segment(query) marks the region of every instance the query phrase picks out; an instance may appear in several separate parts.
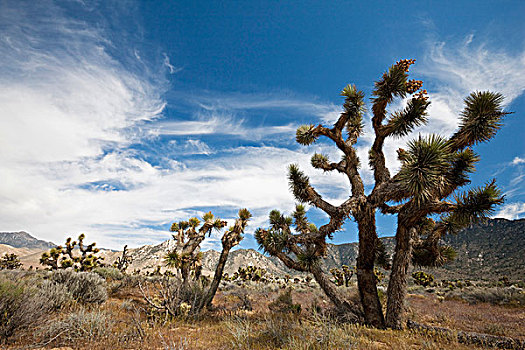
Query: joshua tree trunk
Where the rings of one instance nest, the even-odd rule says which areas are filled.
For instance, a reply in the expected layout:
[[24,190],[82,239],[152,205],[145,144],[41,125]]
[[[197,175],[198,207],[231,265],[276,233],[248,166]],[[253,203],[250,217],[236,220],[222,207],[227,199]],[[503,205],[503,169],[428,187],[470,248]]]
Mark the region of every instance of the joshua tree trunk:
[[219,285],[222,278],[225,265],[227,261],[228,255],[231,248],[223,247],[215,272],[214,277],[208,291],[199,306],[199,311],[203,309],[204,307],[209,308],[216,293]]
[[396,251],[393,259],[392,270],[390,277],[387,293],[388,299],[387,304],[386,323],[387,327],[394,329],[403,329],[402,320],[404,309],[404,302],[406,294],[407,280],[407,275],[412,253],[412,243],[415,233],[415,228],[410,228],[399,222],[396,235]]
[[347,300],[343,299],[337,291],[334,285],[324,273],[318,265],[315,265],[310,268],[310,270],[316,281],[319,285],[338,310],[342,311],[346,315],[352,314],[355,315],[355,321],[359,320],[361,312],[358,305],[353,305]]
[[372,208],[366,208],[362,214],[357,218],[359,234],[359,253],[357,259],[357,270],[358,286],[366,323],[377,328],[385,328],[385,322],[377,291],[377,284],[374,272],[375,250],[377,235],[375,231],[375,217]]

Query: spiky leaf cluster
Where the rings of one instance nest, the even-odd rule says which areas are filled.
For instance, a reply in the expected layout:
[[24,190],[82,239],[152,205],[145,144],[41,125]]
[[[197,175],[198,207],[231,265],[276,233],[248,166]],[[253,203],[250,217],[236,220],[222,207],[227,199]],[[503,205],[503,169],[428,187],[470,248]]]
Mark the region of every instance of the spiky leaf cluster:
[[502,125],[502,118],[509,113],[503,110],[503,94],[486,91],[483,92],[472,92],[464,101],[465,107],[461,114],[460,125],[459,129],[451,138],[456,149],[460,149],[490,140],[496,133]]
[[414,198],[416,202],[421,203],[427,202],[432,196],[444,186],[442,174],[447,171],[451,154],[448,142],[442,137],[435,135],[431,135],[427,137],[418,136],[418,139],[413,140],[408,143],[408,150],[402,156],[402,167],[398,174],[398,180],[401,184],[408,195]]
[[375,89],[372,94],[375,96],[375,101],[383,101],[387,103],[391,102],[394,97],[405,97],[407,92],[407,82],[409,66],[416,62],[413,60],[401,60],[390,67],[388,71],[384,73],[381,79],[375,83]]
[[319,135],[317,134],[315,126],[311,124],[307,125],[303,125],[298,128],[296,132],[296,141],[300,144],[305,145],[309,145],[316,142],[318,138]]
[[[291,264],[303,271],[307,271],[318,263],[319,259],[324,253],[326,248],[324,242],[317,244],[310,238],[318,232],[317,226],[307,220],[305,207],[301,204],[297,204],[292,216],[285,216],[277,210],[272,210],[269,215],[270,228],[266,229],[258,228],[255,232],[255,237],[260,249],[273,256],[278,256],[283,253],[288,256],[286,263]],[[295,233],[291,231],[293,226]]]
[[383,269],[388,270],[391,268],[391,264],[390,257],[386,250],[386,248],[382,240],[378,239],[376,243],[376,247],[375,264],[378,266],[382,267]]
[[311,166],[317,169],[329,170],[329,161],[327,156],[323,154],[317,153],[316,153],[312,156],[311,161]]
[[237,245],[238,245],[243,238],[243,233],[247,225],[249,220],[252,216],[248,209],[244,208],[239,210],[238,214],[238,218],[235,223],[234,226],[229,228],[227,232],[223,235],[222,239],[222,243],[223,247],[227,247],[228,250]]
[[297,164],[291,164],[288,168],[288,176],[290,188],[296,199],[302,203],[306,203],[310,201],[310,198],[307,192],[310,185],[308,176],[303,173],[299,168]]
[[447,245],[443,245],[431,246],[424,244],[420,245],[416,245],[413,250],[412,255],[412,264],[416,266],[425,267],[440,267],[454,260],[457,254],[455,250],[451,247]]
[[447,226],[449,232],[454,233],[458,232],[460,229],[484,219],[491,215],[494,211],[495,206],[504,203],[504,196],[502,196],[501,191],[496,185],[494,179],[491,182],[482,187],[474,188],[462,194],[455,196],[456,201],[456,205],[454,210],[442,218],[442,220]]
[[417,127],[427,124],[427,109],[430,104],[431,103],[421,98],[414,97],[407,102],[407,106],[401,111],[395,112],[387,122],[385,126],[385,131],[387,135],[398,137],[403,137],[409,134]]

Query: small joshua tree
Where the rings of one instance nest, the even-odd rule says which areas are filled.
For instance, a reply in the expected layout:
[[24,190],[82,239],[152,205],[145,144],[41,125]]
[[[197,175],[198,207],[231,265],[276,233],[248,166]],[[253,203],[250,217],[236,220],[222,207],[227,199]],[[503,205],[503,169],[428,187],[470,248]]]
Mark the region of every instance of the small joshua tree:
[[165,300],[160,303],[147,297],[147,293],[143,293],[146,300],[153,308],[163,311],[172,316],[180,315],[180,304],[189,302],[193,305],[187,313],[198,314],[205,308],[210,307],[221,281],[229,253],[234,246],[238,245],[243,238],[244,231],[252,214],[246,209],[240,209],[236,220],[233,226],[228,228],[221,239],[222,249],[213,278],[209,286],[198,300],[180,300],[179,295],[191,289],[191,283],[201,283],[201,260],[200,245],[207,235],[210,235],[213,229],[220,230],[226,226],[226,222],[213,216],[210,211],[203,216],[204,221],[201,227],[199,218],[193,218],[173,224],[171,228],[176,244],[175,248],[166,255],[164,260],[167,266],[175,269],[179,272],[182,279],[182,293],[170,291],[169,283],[166,283],[165,292],[161,293]]
[[7,270],[18,269],[21,265],[22,267],[22,263],[20,261],[20,260],[16,254],[12,253],[11,254],[5,253],[3,257],[1,258],[0,259],[0,270],[9,269]]
[[[325,171],[336,171],[344,175],[350,183],[350,195],[344,202],[337,206],[326,201],[313,187],[308,176],[295,164],[290,165],[288,177],[291,189],[297,201],[309,204],[325,212],[330,221],[318,228],[305,224],[303,209],[299,220],[295,219],[295,234],[289,228],[292,222],[270,213],[270,229],[259,231],[258,243],[269,253],[277,257],[289,267],[301,271],[315,271],[319,265],[316,261],[326,255],[326,239],[330,239],[349,217],[354,218],[358,228],[359,248],[356,267],[358,286],[366,323],[379,328],[389,327],[400,328],[406,291],[407,271],[411,261],[421,265],[440,265],[451,259],[453,254],[450,248],[439,246],[440,238],[447,233],[452,233],[491,214],[495,206],[504,201],[493,180],[482,187],[458,193],[460,188],[470,183],[469,176],[479,158],[472,149],[476,144],[490,140],[501,126],[501,120],[507,113],[502,109],[503,95],[487,91],[471,93],[464,101],[465,107],[459,118],[459,128],[449,139],[436,135],[420,136],[409,142],[407,150],[398,149],[397,154],[402,167],[393,177],[387,167],[383,147],[386,139],[408,136],[416,127],[427,123],[427,109],[430,104],[425,90],[421,90],[423,82],[418,80],[408,80],[408,70],[415,60],[401,60],[389,68],[376,83],[372,93],[371,120],[374,136],[368,158],[374,177],[374,185],[367,192],[359,170],[360,163],[355,146],[363,130],[364,94],[353,85],[346,86],[341,94],[345,99],[342,113],[332,126],[304,125],[297,128],[296,141],[303,145],[312,145],[322,136],[333,142],[342,156],[339,161],[330,161],[326,155],[315,153],[311,160],[312,167]],[[389,281],[386,320],[378,297],[377,280],[374,272],[380,243],[376,229],[375,217],[378,210],[384,214],[397,216],[396,242]],[[405,108],[389,113],[386,109],[396,99],[406,99]],[[323,288],[332,301],[343,300],[337,293]],[[440,216],[437,222],[430,218]]]
[[133,260],[131,256],[130,257],[129,252],[127,249],[127,245],[125,245],[123,249],[123,251],[120,257],[117,257],[117,258],[113,264],[113,266],[123,273],[125,273],[126,270],[132,262]]
[[[94,268],[100,266],[101,262],[104,258],[94,255],[99,252],[95,242],[94,242],[86,246],[83,243],[85,236],[84,234],[79,234],[78,241],[73,241],[70,237],[66,240],[65,247],[59,246],[50,249],[50,251],[43,253],[40,260],[40,264],[51,267],[50,269],[55,270],[60,268],[64,269],[72,267],[77,271],[90,271]],[[75,255],[75,250],[77,245],[81,255]]]
[[352,278],[354,271],[350,269],[347,265],[342,265],[342,269],[334,268],[330,269],[330,272],[334,278],[336,286],[340,286],[345,285],[345,287],[349,287],[351,278]]
[[164,259],[167,267],[174,268],[180,272],[183,281],[183,285],[187,285],[190,281],[192,271],[194,280],[199,280],[201,275],[202,263],[201,264],[202,255],[200,251],[200,245],[207,235],[210,236],[213,229],[219,231],[227,225],[226,221],[214,217],[213,213],[209,212],[203,215],[203,223],[196,217],[191,218],[187,221],[182,221],[172,224],[170,231],[174,232],[173,237],[175,241],[175,248],[168,252]]
[[430,286],[434,281],[434,276],[430,274],[428,274],[422,271],[412,272],[412,277],[415,284],[420,285],[426,287],[426,286]]
[[[269,218],[270,223],[270,227],[267,229],[258,228],[255,233],[255,237],[261,249],[273,256],[277,257],[289,268],[304,272],[309,272],[313,274],[314,278],[339,311],[347,314],[346,317],[356,321],[360,319],[360,314],[359,307],[348,300],[337,291],[330,279],[322,270],[320,265],[319,260],[326,252],[326,243],[324,239],[320,240],[315,238],[318,234],[318,228],[307,220],[305,208],[301,205],[297,205],[292,217],[285,216],[276,210],[271,211]],[[342,285],[344,282],[344,274],[341,272],[340,280]],[[296,232],[291,232],[294,227]]]
[[249,265],[251,266],[243,267],[239,267],[236,273],[237,273],[237,277],[244,281],[254,281],[256,282],[261,280],[266,273],[267,271],[263,268],[253,266]]

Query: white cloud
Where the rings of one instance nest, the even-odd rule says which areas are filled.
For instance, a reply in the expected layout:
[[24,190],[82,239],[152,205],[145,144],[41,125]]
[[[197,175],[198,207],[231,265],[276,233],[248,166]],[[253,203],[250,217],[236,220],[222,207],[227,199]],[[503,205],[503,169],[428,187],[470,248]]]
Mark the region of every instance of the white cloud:
[[[295,205],[286,180],[286,166],[293,162],[297,162],[324,196],[336,204],[349,195],[348,180],[339,174],[325,174],[310,168],[310,157],[315,151],[327,153],[333,161],[339,158],[339,151],[322,143],[298,150],[266,146],[217,150],[203,137],[207,135],[235,136],[247,140],[262,140],[266,137],[286,136],[292,142],[297,125],[294,116],[305,114],[331,124],[339,115],[340,107],[328,103],[310,102],[287,93],[255,94],[214,94],[198,96],[179,96],[198,110],[190,120],[170,120],[158,118],[164,107],[161,97],[162,87],[140,70],[130,70],[107,52],[106,47],[114,45],[105,34],[82,21],[67,19],[51,1],[36,6],[11,9],[4,5],[0,9],[1,32],[0,37],[0,154],[0,219],[3,231],[26,229],[40,238],[61,242],[67,236],[85,232],[90,240],[110,248],[120,248],[126,243],[138,245],[170,237],[166,229],[171,222],[202,214],[203,208],[216,208],[231,222],[238,208],[247,207],[254,213],[249,232],[265,224],[269,210],[275,208],[289,212]],[[479,55],[477,48],[470,53],[482,63],[453,65],[449,63],[458,60],[455,53],[438,46],[421,72],[430,74],[438,82],[431,92],[432,106],[430,124],[421,131],[451,134],[457,125],[456,116],[461,107],[461,95],[470,89],[469,79],[488,70],[499,68],[490,61],[491,55]],[[166,164],[158,165],[139,150],[128,149],[129,144],[157,136],[178,137],[176,141],[162,145],[170,152],[162,155]],[[258,111],[275,111],[292,115],[280,125],[250,124],[245,115]],[[367,147],[372,141],[370,132],[361,141],[358,149],[367,183],[373,178],[367,166]],[[499,91],[522,91],[520,73],[494,85]],[[397,167],[395,151],[405,140],[387,142],[386,151],[391,169]],[[173,154],[208,155],[183,161],[170,158]],[[140,63],[146,62],[137,49],[129,51],[130,58]],[[163,63],[172,74],[177,70],[165,54]],[[219,241],[215,234],[206,246],[212,246]],[[453,75],[465,78],[450,78],[446,71],[455,68]],[[489,83],[496,74],[486,74]],[[511,57],[511,63],[520,63]]]
[[291,123],[279,126],[270,126],[248,127],[243,119],[238,119],[231,113],[220,113],[214,112],[207,115],[201,115],[195,120],[184,121],[178,120],[165,120],[154,123],[150,126],[150,132],[154,135],[185,136],[208,135],[214,134],[219,135],[232,135],[240,138],[254,140],[259,140],[265,136],[281,134],[287,134],[294,135],[297,126]]
[[515,157],[511,163],[511,165],[516,165],[525,164],[525,160],[524,158],[516,157]]
[[511,220],[517,219],[521,218],[525,216],[525,203],[521,202],[517,202],[515,203],[511,203],[503,205],[499,211],[494,215],[494,217],[505,218]]
[[[150,77],[127,69],[106,51],[107,45],[113,45],[106,38],[105,33],[82,21],[67,18],[52,1],[30,4],[14,2],[2,3],[0,11],[0,53],[0,161],[3,167],[0,184],[0,218],[5,229],[28,229],[41,237],[54,240],[66,231],[81,231],[80,219],[86,211],[102,208],[99,201],[116,194],[102,193],[86,198],[71,196],[75,184],[117,177],[120,182],[136,185],[156,176],[157,171],[148,163],[118,150],[136,140],[137,131],[129,132],[139,123],[157,118],[165,106],[159,96],[163,88],[150,83]],[[100,222],[100,218],[91,217],[92,222]],[[105,206],[108,214],[113,209]]]

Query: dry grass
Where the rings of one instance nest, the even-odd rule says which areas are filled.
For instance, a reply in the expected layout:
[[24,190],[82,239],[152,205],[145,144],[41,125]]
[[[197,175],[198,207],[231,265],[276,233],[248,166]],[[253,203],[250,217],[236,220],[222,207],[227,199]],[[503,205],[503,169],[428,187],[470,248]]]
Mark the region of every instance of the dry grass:
[[[218,293],[214,301],[215,310],[197,318],[171,319],[166,322],[166,318],[150,313],[137,288],[131,283],[126,283],[103,304],[86,306],[78,305],[51,314],[39,325],[19,334],[16,342],[6,349],[19,349],[25,347],[37,347],[49,349],[60,346],[89,350],[116,349],[348,349],[476,349],[438,335],[423,332],[379,330],[356,325],[339,323],[328,317],[329,303],[318,288],[292,284],[293,303],[301,304],[301,314],[270,312],[268,306],[284,291],[278,286],[257,284],[253,283],[246,286],[228,286]],[[453,329],[509,336],[522,339],[525,332],[525,308],[521,306],[512,308],[488,304],[469,305],[465,302],[456,300],[440,300],[431,294],[409,296],[409,316],[419,322]]]
[[458,300],[443,300],[433,295],[412,295],[408,298],[409,312],[409,316],[418,322],[431,325],[472,332],[484,333],[501,336],[506,336],[515,338],[525,340],[525,308],[494,305],[487,303],[470,304],[464,301]]

